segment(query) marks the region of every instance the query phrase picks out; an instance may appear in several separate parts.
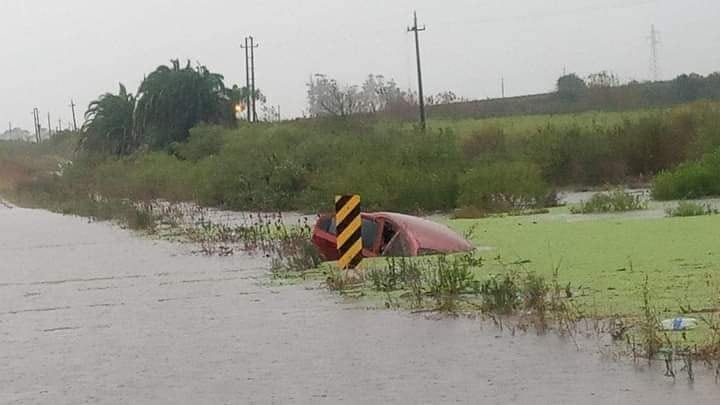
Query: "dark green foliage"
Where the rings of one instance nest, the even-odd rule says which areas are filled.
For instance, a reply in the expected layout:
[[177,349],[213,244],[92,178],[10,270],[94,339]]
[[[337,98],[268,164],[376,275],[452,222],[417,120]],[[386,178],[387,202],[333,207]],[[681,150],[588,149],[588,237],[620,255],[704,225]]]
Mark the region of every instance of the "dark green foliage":
[[544,205],[545,197],[550,193],[550,188],[545,182],[539,169],[534,165],[522,162],[496,162],[487,164],[481,164],[471,169],[459,179],[460,196],[458,201],[461,206],[476,207],[487,212],[520,210]]
[[223,76],[211,72],[204,66],[191,67],[189,60],[185,67],[181,67],[179,60],[173,60],[171,67],[161,65],[144,79],[138,91],[135,126],[137,132],[142,135],[148,144],[157,148],[164,148],[175,142],[187,140],[191,128],[201,122],[212,123],[231,122],[230,98],[223,82]]
[[[172,60],[172,67],[161,66],[147,76],[140,85],[137,98],[127,92],[122,83],[118,95],[105,94],[90,104],[86,113],[86,123],[83,128],[83,135],[79,145],[84,150],[89,152],[116,155],[128,155],[143,145],[171,151],[176,144],[188,139],[191,128],[201,123],[228,125],[235,122],[234,106],[247,96],[247,90],[236,87],[226,89],[221,75],[211,72],[204,66],[191,67],[190,62],[182,68],[178,60]],[[263,99],[258,90],[256,98]]]
[[660,200],[683,199],[688,199],[706,196],[716,196],[720,195],[720,150],[706,155],[700,160],[683,163],[673,170],[663,171],[654,179],[652,192],[653,197]]
[[119,155],[126,155],[134,151],[139,145],[139,140],[133,129],[133,117],[135,105],[135,97],[127,92],[126,88],[121,83],[117,95],[107,93],[101,96],[98,100],[91,102],[85,115],[85,123],[82,129],[82,135],[79,141],[79,147],[89,152]]
[[557,82],[557,88],[558,94],[562,100],[572,102],[577,100],[582,97],[587,89],[586,83],[579,77],[575,74],[569,74],[559,78]]

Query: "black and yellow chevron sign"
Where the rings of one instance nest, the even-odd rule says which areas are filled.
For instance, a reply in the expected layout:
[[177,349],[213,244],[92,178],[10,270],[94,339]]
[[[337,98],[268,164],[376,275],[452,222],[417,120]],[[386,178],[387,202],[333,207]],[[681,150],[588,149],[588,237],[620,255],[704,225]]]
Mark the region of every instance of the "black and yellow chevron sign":
[[362,242],[361,231],[362,223],[360,205],[360,196],[356,195],[336,196],[335,203],[336,211],[337,247],[339,254],[338,266],[342,269],[354,269],[359,265],[362,259]]

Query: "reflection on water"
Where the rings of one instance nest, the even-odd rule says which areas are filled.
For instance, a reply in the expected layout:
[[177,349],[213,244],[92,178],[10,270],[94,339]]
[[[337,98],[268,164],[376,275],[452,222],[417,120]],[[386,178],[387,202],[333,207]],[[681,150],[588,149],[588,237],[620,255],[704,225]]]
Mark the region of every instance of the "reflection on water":
[[554,336],[510,336],[481,321],[466,319],[429,320],[417,315],[388,311],[366,311],[339,302],[333,294],[305,286],[277,287],[266,281],[266,259],[244,255],[225,257],[202,257],[189,254],[191,247],[137,237],[109,224],[88,223],[84,219],[2,206],[0,214],[0,403],[327,403],[536,403],[658,403],[716,404],[720,391],[709,372],[700,369],[694,385],[681,376],[675,382],[663,376],[662,366],[649,369],[605,359],[594,342],[584,342],[582,351]]

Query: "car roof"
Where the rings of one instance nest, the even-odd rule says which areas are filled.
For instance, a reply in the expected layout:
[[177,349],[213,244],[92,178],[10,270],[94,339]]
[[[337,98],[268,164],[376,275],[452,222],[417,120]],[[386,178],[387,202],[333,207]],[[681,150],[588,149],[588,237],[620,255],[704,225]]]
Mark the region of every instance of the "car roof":
[[404,228],[410,236],[416,240],[420,249],[441,250],[466,250],[471,248],[471,244],[446,226],[437,223],[423,218],[398,213],[388,212],[379,212],[377,213],[368,213],[368,217],[381,218],[386,218],[399,225]]

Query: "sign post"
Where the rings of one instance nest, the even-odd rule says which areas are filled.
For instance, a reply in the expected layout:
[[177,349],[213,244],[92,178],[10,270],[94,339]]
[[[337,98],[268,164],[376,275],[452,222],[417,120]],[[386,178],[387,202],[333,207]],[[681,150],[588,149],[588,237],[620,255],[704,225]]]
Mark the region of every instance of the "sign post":
[[336,196],[335,201],[337,238],[336,243],[339,255],[338,266],[342,269],[354,269],[359,265],[362,260],[362,224],[359,195],[345,195],[343,196]]

